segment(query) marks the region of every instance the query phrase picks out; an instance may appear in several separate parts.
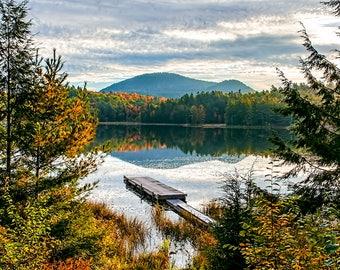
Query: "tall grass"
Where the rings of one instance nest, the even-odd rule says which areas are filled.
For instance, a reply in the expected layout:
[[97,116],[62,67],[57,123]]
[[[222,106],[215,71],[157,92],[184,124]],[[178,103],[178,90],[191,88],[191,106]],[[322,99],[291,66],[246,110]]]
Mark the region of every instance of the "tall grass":
[[[71,240],[64,246],[78,246],[72,243],[79,241],[80,237],[85,245],[91,245],[96,246],[88,252],[76,253],[79,255],[63,259],[55,260],[41,267],[41,270],[49,270],[56,269],[67,270],[71,269],[82,270],[107,270],[111,269],[120,270],[148,270],[152,269],[163,270],[175,269],[170,258],[171,253],[176,251],[170,251],[170,245],[173,249],[173,242],[177,248],[177,243],[181,244],[188,243],[193,247],[193,253],[191,256],[186,269],[195,270],[201,270],[208,269],[208,264],[206,252],[210,247],[215,245],[216,241],[210,232],[209,228],[205,228],[181,219],[174,221],[167,217],[163,206],[157,205],[152,209],[152,217],[159,233],[166,239],[162,245],[153,251],[146,251],[147,242],[150,236],[149,232],[144,223],[136,219],[128,219],[122,214],[117,213],[108,208],[105,204],[90,202],[86,202],[80,210],[79,214],[82,218],[75,222],[70,229],[74,230],[75,239]],[[208,209],[218,209],[212,203],[212,207]]]
[[148,270],[152,269],[165,270],[170,268],[169,259],[169,246],[166,242],[159,249],[152,252],[140,252],[148,239],[148,232],[144,223],[136,219],[129,220],[123,215],[115,212],[108,208],[105,204],[90,202],[86,202],[80,210],[79,216],[83,217],[69,228],[74,231],[70,236],[76,235],[75,239],[68,239],[66,246],[66,250],[70,246],[77,246],[77,242],[81,236],[82,244],[95,246],[95,248],[90,249],[72,257],[51,262],[41,267],[42,270],[58,269],[65,270],[71,269],[84,270],[107,270],[111,269],[120,270]]
[[210,232],[210,228],[201,226],[197,223],[192,223],[184,219],[180,219],[176,221],[174,221],[167,217],[165,211],[164,207],[160,205],[155,205],[152,211],[152,219],[158,230],[163,236],[169,238],[172,242],[185,244],[183,243],[189,242],[192,246],[194,255],[191,262],[189,264],[187,269],[195,270],[196,269],[205,270],[203,269],[208,269],[208,265],[207,259],[205,254],[209,247],[217,244],[215,239]]
[[173,241],[180,242],[189,240],[193,241],[197,228],[192,224],[183,219],[177,221],[173,221],[166,216],[164,207],[160,205],[155,205],[152,210],[152,219],[158,230],[165,238],[169,238]]
[[218,201],[214,200],[203,205],[203,207],[202,212],[212,218],[216,220],[219,220],[221,217],[222,219],[224,209],[223,208],[221,204]]

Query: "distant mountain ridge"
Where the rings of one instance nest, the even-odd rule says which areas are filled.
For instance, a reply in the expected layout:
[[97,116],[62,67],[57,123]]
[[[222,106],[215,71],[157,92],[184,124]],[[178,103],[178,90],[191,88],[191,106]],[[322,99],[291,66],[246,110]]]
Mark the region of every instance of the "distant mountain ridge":
[[174,73],[147,73],[113,84],[99,91],[102,92],[118,92],[118,91],[130,93],[135,93],[159,97],[177,98],[187,94],[203,91],[221,91],[226,93],[233,92],[249,93],[255,91],[251,88],[238,80],[228,80],[218,83],[207,81],[194,79]]

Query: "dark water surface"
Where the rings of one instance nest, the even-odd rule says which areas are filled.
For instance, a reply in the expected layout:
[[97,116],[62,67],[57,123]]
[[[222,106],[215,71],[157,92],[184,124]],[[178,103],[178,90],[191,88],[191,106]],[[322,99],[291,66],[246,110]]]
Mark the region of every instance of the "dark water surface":
[[[171,126],[125,125],[99,125],[97,132],[96,144],[100,144],[109,141],[112,149],[111,155],[127,162],[149,168],[174,168],[193,163],[214,160],[233,162],[237,162],[243,157],[249,155],[263,155],[267,154],[272,146],[268,139],[272,135],[272,131],[269,127],[257,128],[209,128],[193,127]],[[278,129],[275,131],[284,137],[289,136],[287,129]]]

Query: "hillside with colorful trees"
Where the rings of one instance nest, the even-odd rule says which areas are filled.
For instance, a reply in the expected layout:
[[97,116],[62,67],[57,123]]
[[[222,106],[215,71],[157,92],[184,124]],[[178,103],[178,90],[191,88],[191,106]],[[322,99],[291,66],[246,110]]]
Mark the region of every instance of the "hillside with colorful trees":
[[257,92],[244,94],[238,93],[223,93],[219,91],[205,92],[199,92],[196,94],[186,94],[179,98],[171,98],[171,99],[140,95],[135,93],[131,94],[121,92],[113,93],[101,93],[95,92],[91,93],[90,97],[92,105],[97,109],[100,122],[132,122],[151,123],[184,124],[198,125],[205,124],[225,124],[229,126],[265,126],[269,125],[278,126],[289,126],[291,119],[276,112],[276,110],[283,106],[280,102],[280,94],[275,88],[271,91]]

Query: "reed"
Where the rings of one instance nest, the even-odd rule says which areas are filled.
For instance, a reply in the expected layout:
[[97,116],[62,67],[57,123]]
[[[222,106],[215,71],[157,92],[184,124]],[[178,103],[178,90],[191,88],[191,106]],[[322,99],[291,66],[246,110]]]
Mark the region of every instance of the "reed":
[[117,213],[108,208],[105,204],[91,202],[87,202],[87,208],[94,214],[95,226],[96,228],[102,235],[101,241],[97,244],[101,246],[102,252],[96,256],[92,269],[98,269],[102,270],[111,269],[123,270],[136,269],[144,270],[155,269],[164,270],[169,269],[169,246],[166,242],[157,250],[150,252],[139,252],[145,245],[148,235],[148,231],[144,223],[136,219],[129,219],[122,214]]
[[64,261],[60,261],[47,264],[41,267],[40,270],[56,270],[54,269],[63,270],[91,270],[92,259],[85,260],[81,259],[75,259],[71,258]]
[[182,219],[177,221],[173,221],[165,215],[165,211],[164,207],[160,205],[156,205],[152,211],[152,217],[157,229],[161,232],[163,236],[169,238],[175,242],[181,242],[188,241],[196,247],[200,249],[208,242],[210,244],[215,242],[213,237],[210,232],[210,227],[203,227],[198,224],[190,223],[192,222]]
[[203,205],[203,207],[202,212],[212,218],[216,220],[219,220],[223,215],[224,210],[223,207],[218,201],[214,200]]
[[152,210],[152,219],[154,223],[159,231],[165,238],[169,238],[173,241],[177,242],[181,242],[190,240],[190,242],[194,241],[195,236],[197,232],[197,228],[189,222],[183,219],[177,221],[173,221],[166,216],[164,207],[160,205],[155,205]]
[[116,240],[116,244],[121,252],[130,255],[134,253],[138,248],[145,245],[146,238],[148,233],[145,224],[137,219],[128,219],[125,215],[117,213],[107,207],[105,204],[101,203],[88,202],[87,206],[91,209],[98,224],[109,236]]
[[[177,221],[172,220],[166,216],[165,208],[160,205],[156,205],[152,210],[152,219],[158,230],[164,237],[168,237],[177,247],[177,243],[182,243],[189,242],[194,249],[194,254],[191,261],[186,269],[194,270],[197,269],[209,269],[208,265],[207,254],[212,246],[216,246],[217,242],[215,238],[211,233],[210,227],[201,226],[197,223],[192,223],[184,219],[181,219]],[[217,202],[213,202],[206,205],[203,211],[207,211],[214,218],[220,215],[221,208]]]

